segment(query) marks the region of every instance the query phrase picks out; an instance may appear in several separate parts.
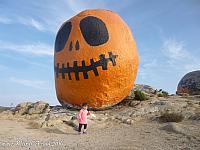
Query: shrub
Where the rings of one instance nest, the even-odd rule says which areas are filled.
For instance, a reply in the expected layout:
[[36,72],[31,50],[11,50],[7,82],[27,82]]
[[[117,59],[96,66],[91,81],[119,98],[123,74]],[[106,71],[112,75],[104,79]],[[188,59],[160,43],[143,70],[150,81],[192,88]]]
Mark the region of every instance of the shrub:
[[162,95],[164,94],[160,92],[156,94],[158,95],[156,96],[161,97],[165,97]]
[[169,95],[169,93],[165,91],[162,91],[163,97],[168,97]]
[[163,123],[168,122],[181,122],[184,118],[184,116],[182,114],[178,113],[173,113],[165,112],[160,114],[162,115],[159,117],[159,121],[161,122],[165,122]]
[[164,92],[161,88],[157,93],[157,96],[160,97],[168,97],[169,95],[169,93],[165,91]]
[[134,99],[142,101],[147,100],[149,99],[148,95],[145,93],[141,91],[137,90],[138,91],[134,91],[135,97]]

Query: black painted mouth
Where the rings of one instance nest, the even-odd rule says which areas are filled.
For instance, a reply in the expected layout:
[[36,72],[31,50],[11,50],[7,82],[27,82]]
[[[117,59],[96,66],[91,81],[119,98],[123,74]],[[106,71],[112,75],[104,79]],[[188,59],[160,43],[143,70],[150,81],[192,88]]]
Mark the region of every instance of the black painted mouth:
[[83,75],[84,79],[88,79],[88,71],[93,71],[95,75],[95,76],[99,76],[99,74],[97,68],[97,67],[101,66],[102,68],[102,70],[108,70],[107,66],[109,61],[113,63],[111,64],[114,66],[116,66],[116,61],[117,55],[113,55],[113,53],[112,52],[108,52],[109,56],[107,59],[105,56],[105,54],[103,54],[99,55],[99,60],[95,62],[94,59],[90,59],[90,65],[88,66],[85,65],[85,60],[82,61],[82,66],[78,66],[76,61],[73,62],[73,67],[70,67],[68,62],[66,68],[64,63],[63,62],[61,68],[58,67],[60,67],[60,63],[57,63],[57,66],[54,67],[54,70],[56,74],[57,79],[58,78],[60,73],[62,75],[62,79],[65,79],[65,72],[68,76],[68,79],[71,80],[72,80],[71,75],[71,73],[75,73],[75,79],[78,80],[79,80],[79,73],[83,73]]

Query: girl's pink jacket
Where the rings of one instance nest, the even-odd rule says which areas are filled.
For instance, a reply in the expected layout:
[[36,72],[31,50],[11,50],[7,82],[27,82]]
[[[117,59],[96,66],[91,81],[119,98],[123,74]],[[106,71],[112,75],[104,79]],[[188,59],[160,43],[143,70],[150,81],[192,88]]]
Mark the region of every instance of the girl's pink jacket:
[[80,124],[87,124],[87,116],[91,114],[90,113],[88,110],[82,109],[81,109],[78,115],[78,120]]

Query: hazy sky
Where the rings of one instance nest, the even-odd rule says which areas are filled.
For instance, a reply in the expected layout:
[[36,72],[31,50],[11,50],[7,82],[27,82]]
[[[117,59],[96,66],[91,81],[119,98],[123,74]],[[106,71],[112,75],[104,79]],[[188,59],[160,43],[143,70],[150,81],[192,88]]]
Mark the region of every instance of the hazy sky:
[[47,101],[51,104],[58,104],[55,94],[53,64],[53,56],[55,35],[59,27],[62,23],[83,10],[91,8],[102,8],[112,10],[117,13],[125,20],[132,30],[136,42],[140,57],[140,65],[136,83],[141,83],[151,85],[158,89],[163,88],[171,93],[175,93],[177,84],[183,75],[187,72],[200,69],[200,45],[200,0],[125,0],[121,1],[117,0],[43,0],[19,0],[15,1],[11,0],[0,0],[0,105],[6,105],[15,104],[24,101],[30,101],[43,100]]

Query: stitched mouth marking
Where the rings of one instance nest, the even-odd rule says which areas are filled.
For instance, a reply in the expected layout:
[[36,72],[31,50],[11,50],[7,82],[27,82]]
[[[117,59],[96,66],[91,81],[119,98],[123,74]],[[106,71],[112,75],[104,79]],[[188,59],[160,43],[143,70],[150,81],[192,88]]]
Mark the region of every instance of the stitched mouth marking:
[[99,55],[99,60],[95,62],[94,59],[90,59],[90,65],[86,67],[85,60],[82,61],[82,66],[78,66],[77,61],[74,61],[73,63],[73,67],[70,67],[68,62],[66,68],[64,63],[63,62],[61,68],[58,67],[60,67],[60,63],[57,63],[57,66],[54,67],[54,70],[56,74],[57,79],[58,78],[60,73],[62,75],[62,79],[65,79],[65,72],[68,76],[68,79],[71,80],[72,80],[71,75],[71,73],[75,73],[75,79],[78,80],[79,80],[79,73],[83,73],[83,75],[84,79],[88,79],[88,71],[93,71],[95,75],[95,76],[99,76],[99,74],[97,68],[97,67],[101,66],[102,68],[102,70],[108,70],[107,65],[108,67],[108,62],[111,61],[113,66],[116,66],[116,61],[117,55],[113,55],[113,53],[112,52],[108,52],[109,56],[107,59],[105,56],[105,54],[103,54]]

